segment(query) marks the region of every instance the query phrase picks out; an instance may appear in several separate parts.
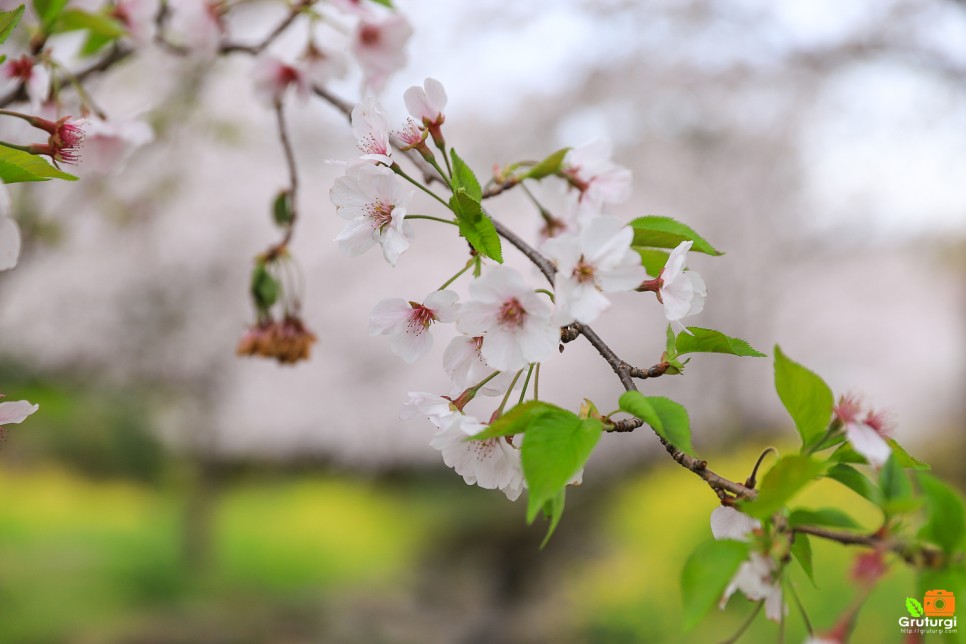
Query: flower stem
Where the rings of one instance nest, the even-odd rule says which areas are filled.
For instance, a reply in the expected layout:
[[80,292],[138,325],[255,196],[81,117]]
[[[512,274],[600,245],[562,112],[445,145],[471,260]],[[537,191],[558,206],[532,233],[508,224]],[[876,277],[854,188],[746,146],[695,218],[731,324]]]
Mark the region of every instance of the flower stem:
[[476,392],[491,380],[501,373],[500,371],[495,371],[474,386],[469,388],[475,393]]
[[764,605],[764,600],[760,600],[757,604],[756,608],[752,612],[747,620],[742,624],[737,632],[733,636],[722,642],[722,644],[734,644],[744,634],[754,621],[757,616],[760,612]]
[[452,225],[458,226],[459,225],[456,221],[441,218],[433,216],[416,214],[406,215],[404,219],[419,219],[435,221]]
[[535,292],[544,294],[548,296],[552,302],[556,303],[555,302],[555,298],[554,294],[550,291],[546,289],[535,289]]
[[540,375],[541,363],[537,363],[536,366],[534,384],[534,400],[539,400],[539,387]]
[[472,258],[467,261],[466,265],[454,275],[441,285],[437,290],[440,291],[445,289],[455,281],[467,271],[474,265],[474,259]]
[[532,375],[535,367],[535,363],[531,363],[528,370],[522,389],[518,404],[522,404]]
[[452,169],[449,158],[445,148],[445,144],[438,141],[436,141],[437,148],[441,151],[447,170],[447,174],[451,179],[452,175]]
[[523,372],[521,368],[516,374],[510,384],[505,394],[499,407],[493,415],[494,420],[502,415],[511,393],[516,383]]
[[450,209],[449,204],[434,192],[403,171],[399,165],[394,163],[391,168],[394,172],[408,181],[421,190],[441,203],[448,209]]
[[[451,171],[445,174],[442,169],[437,162],[433,156],[427,156],[429,157],[424,157],[429,164],[434,168],[443,180],[447,183],[451,183]],[[449,163],[447,159],[447,170],[449,167]],[[445,151],[443,154],[445,160]]]
[[7,147],[12,148],[33,154],[34,153],[29,146],[24,146],[4,141],[0,140],[0,145]]

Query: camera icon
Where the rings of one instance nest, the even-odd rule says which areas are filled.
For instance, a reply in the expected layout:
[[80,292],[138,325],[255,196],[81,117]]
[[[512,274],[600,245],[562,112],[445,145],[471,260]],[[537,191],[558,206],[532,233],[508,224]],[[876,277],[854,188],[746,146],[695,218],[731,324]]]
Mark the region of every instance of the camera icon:
[[925,593],[923,604],[924,604],[924,615],[928,617],[950,617],[954,615],[955,611],[955,597],[952,592],[944,590],[930,590]]

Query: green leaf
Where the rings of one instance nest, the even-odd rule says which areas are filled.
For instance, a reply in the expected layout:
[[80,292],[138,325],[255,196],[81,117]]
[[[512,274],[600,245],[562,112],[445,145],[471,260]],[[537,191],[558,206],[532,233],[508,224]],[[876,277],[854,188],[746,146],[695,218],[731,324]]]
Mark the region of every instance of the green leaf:
[[926,504],[928,519],[919,532],[919,536],[941,547],[945,552],[949,553],[962,547],[966,530],[966,512],[962,498],[954,489],[929,474],[918,472],[917,477]]
[[881,505],[882,499],[881,491],[863,474],[850,465],[840,463],[833,466],[825,472],[825,476],[841,483],[877,506]]
[[707,353],[721,353],[739,356],[758,357],[766,356],[752,347],[744,340],[728,336],[716,330],[693,327],[687,327],[692,335],[682,331],[677,335],[676,342],[677,355],[702,352]]
[[530,169],[523,178],[526,178],[538,180],[557,173],[560,171],[565,156],[571,148],[567,147],[556,151],[532,167]]
[[[849,442],[842,442],[839,446],[828,458],[829,462],[842,463],[853,463],[868,464],[867,459],[856,451]],[[846,440],[844,435],[841,435],[842,441]]]
[[597,419],[581,419],[569,411],[558,410],[538,415],[533,418],[526,430],[521,449],[521,461],[529,492],[527,518],[528,523],[532,523],[540,509],[560,492],[585,464],[602,432],[601,422]]
[[25,9],[25,5],[21,5],[13,10],[0,12],[0,44],[6,41],[18,24],[24,13]]
[[924,611],[922,604],[916,599],[911,597],[907,597],[906,602],[906,606],[907,610],[912,617],[917,618],[922,616]]
[[251,277],[251,293],[257,307],[262,311],[266,311],[274,305],[280,294],[280,288],[278,282],[269,274],[264,263],[258,262],[253,270]]
[[783,404],[795,423],[803,443],[803,447],[808,447],[818,442],[824,435],[829,424],[834,403],[833,394],[825,382],[811,371],[787,357],[776,344],[775,349],[775,383],[778,394]]
[[101,37],[112,38],[118,38],[125,35],[126,31],[118,21],[106,15],[92,13],[77,9],[68,9],[61,12],[49,33],[61,33],[73,31],[84,30]]
[[673,249],[684,241],[693,241],[691,250],[715,256],[722,254],[688,226],[668,217],[656,216],[644,216],[631,221],[630,225],[634,230],[632,246],[652,247]]
[[644,421],[660,436],[668,442],[689,455],[694,456],[694,452],[691,441],[691,435],[687,411],[682,405],[663,397],[647,397],[637,391],[627,391],[619,398],[619,406],[621,410],[631,414]]
[[681,584],[683,599],[683,628],[688,631],[695,626],[712,607],[718,604],[722,597],[726,588],[740,566],[749,556],[750,544],[734,540],[709,541],[699,546],[686,562],[682,574]]
[[931,469],[930,465],[912,456],[893,439],[889,438],[887,441],[893,451],[893,454],[896,458],[898,462],[903,468],[926,471]]
[[818,510],[796,509],[791,512],[788,520],[791,527],[807,525],[814,526],[826,526],[853,529],[859,529],[861,526],[849,516],[840,510],[832,508],[827,508]]
[[482,198],[482,190],[479,182],[472,170],[469,167],[457,154],[455,149],[451,149],[452,169],[452,188],[455,194],[461,187],[475,201],[479,203]]
[[815,583],[813,571],[813,556],[809,538],[806,534],[798,533],[794,537],[791,547],[791,553],[801,566],[813,584]]
[[640,246],[632,246],[632,249],[640,255],[641,259],[641,263],[649,276],[656,278],[661,272],[665,266],[669,257],[669,253],[659,250],[655,250]]
[[45,32],[49,32],[49,29],[57,19],[68,3],[68,0],[33,0],[33,5],[35,12],[40,19]]
[[668,360],[675,358],[678,354],[676,344],[676,337],[672,327],[669,323],[666,328],[666,345],[664,358]]
[[374,2],[381,5],[391,9],[394,9],[394,7],[391,1],[392,0],[371,0]]
[[544,505],[544,512],[550,517],[550,524],[543,541],[541,542],[540,549],[544,548],[557,528],[563,513],[565,504],[566,488],[564,488]]
[[880,472],[879,485],[883,495],[884,499],[887,503],[891,501],[901,501],[911,498],[913,493],[912,486],[905,472],[894,455],[890,455]]
[[515,406],[509,411],[501,416],[493,422],[484,430],[471,437],[472,440],[484,440],[490,438],[502,436],[509,436],[525,432],[529,425],[538,417],[545,414],[557,413],[570,414],[571,412],[554,405],[540,401],[531,400]]
[[763,519],[767,518],[784,507],[788,501],[809,483],[822,473],[826,464],[805,455],[793,455],[783,457],[767,472],[762,480],[757,496],[754,500],[742,504],[742,511],[756,518]]
[[272,209],[274,222],[281,227],[286,227],[291,225],[294,219],[294,216],[291,205],[291,193],[287,189],[279,193],[273,203]]
[[498,262],[503,263],[501,241],[492,220],[483,212],[481,204],[470,196],[464,188],[459,188],[452,196],[449,203],[457,219],[460,231],[477,252]]
[[89,32],[87,37],[79,52],[82,57],[89,57],[95,55],[105,47],[116,39],[111,37],[108,37],[90,32]]
[[0,179],[5,184],[35,181],[45,181],[55,178],[74,181],[78,178],[61,171],[56,168],[37,155],[5,146],[0,145]]

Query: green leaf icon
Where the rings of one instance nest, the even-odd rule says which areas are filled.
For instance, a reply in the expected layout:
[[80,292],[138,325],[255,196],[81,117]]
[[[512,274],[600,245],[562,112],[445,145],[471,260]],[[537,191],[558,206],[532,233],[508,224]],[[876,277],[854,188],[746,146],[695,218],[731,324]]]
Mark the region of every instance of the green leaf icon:
[[923,608],[920,602],[913,598],[910,597],[906,599],[906,606],[907,610],[911,616],[915,618],[920,617],[923,613]]

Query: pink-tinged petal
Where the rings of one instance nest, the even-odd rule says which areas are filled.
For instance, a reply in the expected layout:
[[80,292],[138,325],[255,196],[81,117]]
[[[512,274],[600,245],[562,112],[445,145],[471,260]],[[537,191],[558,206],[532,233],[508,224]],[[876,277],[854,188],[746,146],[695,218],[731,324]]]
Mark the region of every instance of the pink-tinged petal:
[[406,56],[404,47],[412,33],[412,28],[407,19],[401,14],[392,14],[383,18],[373,17],[365,17],[360,20],[351,38],[350,50],[357,59],[365,74],[365,85],[375,91],[381,90],[388,76],[406,65]]
[[399,298],[390,298],[378,302],[373,308],[370,314],[368,327],[370,335],[382,335],[404,332],[413,314],[413,309],[409,303]]
[[479,336],[484,334],[489,329],[496,325],[498,312],[498,308],[490,304],[477,301],[471,301],[461,306],[457,322],[457,328],[463,333],[472,336]]
[[504,371],[515,371],[527,365],[528,361],[524,356],[521,344],[513,334],[501,331],[497,328],[486,334],[481,351],[482,356],[490,366],[497,370]]
[[603,269],[598,272],[597,283],[601,290],[605,292],[616,292],[629,291],[636,288],[647,279],[647,273],[640,261],[640,257],[634,250],[628,250],[628,254],[617,264],[605,270]]
[[[525,324],[518,340],[525,362],[514,368],[520,369],[528,363],[542,362],[550,358],[557,352],[560,338],[559,328],[548,320],[533,320]],[[483,345],[485,350],[486,340]]]
[[19,259],[21,248],[21,239],[18,225],[13,219],[5,216],[0,216],[0,271],[14,268],[17,264]]
[[50,76],[48,70],[42,65],[37,64],[33,67],[29,78],[26,83],[26,92],[34,111],[38,110],[46,100],[49,93],[50,83]]
[[400,255],[410,247],[414,236],[414,230],[411,224],[405,220],[405,209],[396,207],[392,212],[392,223],[378,234],[378,241],[382,246],[383,256],[390,265],[395,266]]
[[581,241],[576,234],[564,233],[543,242],[541,249],[545,256],[555,263],[559,274],[569,276],[577,266],[582,254]]
[[669,256],[661,275],[665,283],[672,282],[676,280],[684,270],[687,260],[687,254],[694,242],[689,241],[683,241],[669,253]]
[[765,598],[765,610],[766,618],[774,622],[781,622],[784,615],[788,615],[788,608],[783,599],[783,594],[780,585],[775,584],[772,588],[772,592]]
[[455,321],[457,314],[457,304],[459,297],[456,292],[447,289],[440,291],[435,291],[426,297],[423,304],[432,311],[438,322],[445,323],[449,323]]
[[338,243],[341,250],[349,257],[353,257],[361,255],[377,243],[373,237],[371,224],[367,218],[358,218],[347,222],[345,226],[335,239]]
[[428,103],[441,114],[446,107],[448,99],[444,87],[441,82],[433,78],[426,78],[424,82],[425,91]]
[[707,290],[706,285],[702,277],[697,272],[688,270],[684,273],[683,277],[691,281],[693,296],[690,308],[687,315],[692,316],[698,314],[703,311],[705,301],[707,294]]
[[213,56],[217,53],[223,33],[223,28],[216,4],[210,0],[168,0],[167,5],[170,11],[168,23],[168,31],[176,41],[181,43],[195,54],[208,57]]
[[578,321],[585,324],[593,323],[599,315],[610,307],[611,303],[593,284],[578,284],[573,288],[568,297],[567,305],[572,316]]
[[4,402],[0,403],[0,426],[11,424],[19,424],[29,416],[34,413],[39,409],[39,405],[33,404],[22,400],[18,401]]
[[871,427],[863,423],[850,423],[845,426],[846,437],[856,451],[867,459],[872,466],[880,469],[885,463],[893,451],[884,438]]
[[446,93],[441,83],[431,78],[426,78],[423,87],[415,86],[408,88],[404,94],[404,102],[410,114],[420,122],[439,123],[447,101]]
[[150,143],[154,138],[154,131],[146,122],[139,120],[128,120],[106,121],[94,117],[83,120],[84,139],[82,146],[82,159],[81,170],[83,174],[108,175],[120,173],[136,149]]
[[711,530],[715,539],[720,540],[727,539],[743,541],[748,541],[752,532],[761,527],[761,522],[731,507],[719,506],[712,511],[710,519]]
[[390,340],[390,346],[393,352],[400,357],[407,363],[412,363],[426,355],[431,349],[433,342],[432,334],[428,329],[420,325],[416,326],[410,325],[403,331],[392,336]]
[[665,317],[670,321],[680,320],[688,315],[691,309],[694,296],[694,286],[690,279],[683,278],[679,278],[671,283],[665,283],[660,290],[665,312]]
[[434,394],[423,392],[409,392],[407,402],[403,405],[400,415],[400,419],[409,420],[421,417],[425,417],[436,426],[440,427],[446,424],[451,416],[457,414],[449,400]]

